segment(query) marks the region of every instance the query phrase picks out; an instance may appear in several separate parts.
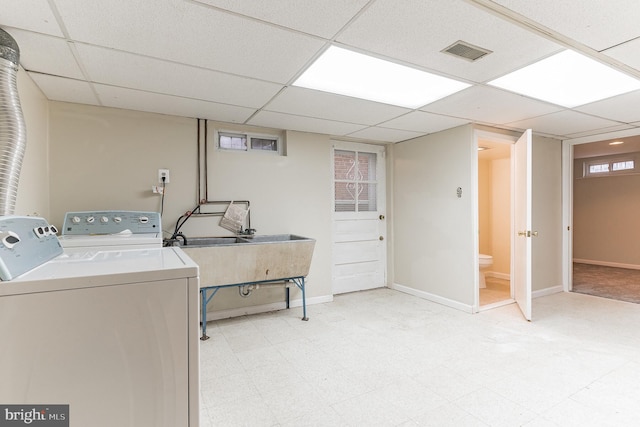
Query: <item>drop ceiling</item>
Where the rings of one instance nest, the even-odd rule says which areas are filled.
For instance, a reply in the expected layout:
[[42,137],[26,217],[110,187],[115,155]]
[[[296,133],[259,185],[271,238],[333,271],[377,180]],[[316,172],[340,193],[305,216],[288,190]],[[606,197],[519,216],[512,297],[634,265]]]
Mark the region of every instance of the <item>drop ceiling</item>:
[[[21,65],[50,100],[135,110],[266,127],[328,134],[334,137],[375,142],[399,142],[471,122],[516,131],[531,127],[537,134],[566,139],[623,131],[640,134],[640,90],[570,109],[489,86],[487,82],[568,48],[640,78],[640,1],[616,0],[615,5],[599,0],[429,0],[334,0],[312,1],[286,0],[257,1],[227,0],[4,0],[0,26],[14,37],[21,48]],[[292,82],[331,44],[471,84],[469,88],[415,110],[291,86]],[[473,62],[441,52],[459,40],[492,52]]]

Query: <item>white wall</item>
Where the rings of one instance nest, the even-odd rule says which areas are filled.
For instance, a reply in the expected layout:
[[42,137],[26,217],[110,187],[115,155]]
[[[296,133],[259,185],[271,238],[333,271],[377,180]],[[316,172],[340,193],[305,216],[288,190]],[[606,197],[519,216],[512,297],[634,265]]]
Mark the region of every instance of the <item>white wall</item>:
[[[394,145],[394,204],[393,241],[394,261],[394,286],[422,296],[454,305],[459,304],[460,308],[470,310],[474,299],[474,260],[476,252],[473,236],[473,213],[472,193],[476,191],[472,186],[472,175],[477,169],[472,163],[472,154],[475,149],[472,126],[467,125]],[[462,187],[463,195],[459,199],[456,194],[457,187]]]
[[151,192],[151,187],[158,184],[158,168],[168,168],[171,172],[171,183],[167,185],[163,226],[165,230],[171,229],[178,216],[195,205],[196,195],[197,169],[196,121],[192,119],[68,103],[50,102],[50,148],[51,220],[60,227],[65,212],[75,210],[102,210],[106,209],[159,211],[161,198]]
[[[575,177],[573,183],[573,259],[591,263],[640,268],[640,227],[638,227],[638,212],[640,212],[640,198],[637,193],[640,188],[640,174],[582,178],[582,165],[585,160],[597,160],[596,159],[575,159],[574,164]],[[636,159],[640,159],[640,153],[635,153]]]
[[490,271],[508,276],[511,269],[511,163],[511,159],[496,159],[491,162],[491,167],[492,171],[491,176],[491,206],[492,254],[494,263]]
[[511,248],[511,163],[509,158],[504,159],[479,159],[478,189],[479,252],[493,256],[493,264],[490,269],[490,273],[498,273],[501,277],[508,278],[510,273]]
[[478,217],[479,253],[491,255],[493,254],[492,228],[493,224],[491,212],[492,210],[492,192],[491,188],[492,184],[492,169],[490,160],[484,160],[480,159],[478,162]]
[[[394,239],[393,246],[395,271],[393,281],[397,289],[468,311],[473,307],[475,278],[474,259],[476,252],[474,244],[473,207],[471,193],[472,175],[477,169],[471,164],[475,147],[472,125],[467,125],[397,144],[394,148]],[[533,136],[533,166],[532,223],[539,236],[533,240],[532,257],[533,266],[532,279],[533,292],[554,289],[562,284],[561,233],[561,141]],[[463,188],[463,197],[459,199],[455,195],[457,186]]]
[[[54,102],[51,106],[51,213],[55,224],[59,226],[65,211],[76,210],[121,209],[126,210],[160,210],[160,197],[151,193],[151,186],[157,185],[157,168],[170,168],[170,182],[167,186],[162,227],[171,232],[178,217],[195,206],[197,198],[197,120],[191,119],[100,107]],[[220,200],[250,200],[252,225],[261,234],[293,233],[315,238],[317,242],[307,283],[307,297],[331,298],[331,205],[330,146],[328,136],[295,132],[286,134],[287,156],[270,156],[263,153],[238,153],[209,150],[209,198]],[[236,289],[222,290],[212,301],[212,307],[217,310],[277,303],[284,301],[282,289],[257,291],[251,298],[240,298]],[[192,218],[184,229],[187,236],[212,236],[220,217]],[[299,298],[297,288],[292,294],[292,300]]]
[[48,132],[49,119],[48,114],[48,100],[30,78],[26,72],[20,67],[18,72],[17,83],[20,100],[26,126],[26,150],[21,170],[15,209],[15,215],[29,215],[43,217],[50,221],[50,213],[49,209],[50,199],[48,153],[49,155]]

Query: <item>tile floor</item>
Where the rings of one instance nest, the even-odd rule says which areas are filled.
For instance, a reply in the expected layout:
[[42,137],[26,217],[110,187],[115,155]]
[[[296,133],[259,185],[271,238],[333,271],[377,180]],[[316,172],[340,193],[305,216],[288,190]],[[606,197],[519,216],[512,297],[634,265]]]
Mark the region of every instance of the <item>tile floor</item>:
[[479,297],[480,307],[511,299],[510,280],[491,277],[485,277],[486,287],[479,289]]
[[308,306],[309,322],[299,320],[300,308],[209,323],[210,340],[201,342],[201,426],[457,426],[640,426],[640,305],[571,293],[560,293],[536,299],[533,305],[534,322],[525,322],[513,304],[472,315],[389,289],[376,290],[339,296],[331,303]]

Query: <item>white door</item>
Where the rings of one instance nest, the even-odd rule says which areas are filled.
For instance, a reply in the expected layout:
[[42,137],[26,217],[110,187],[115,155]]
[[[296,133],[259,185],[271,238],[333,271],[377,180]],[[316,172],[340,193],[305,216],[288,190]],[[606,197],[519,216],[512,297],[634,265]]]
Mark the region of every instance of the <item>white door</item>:
[[536,233],[532,231],[532,222],[531,204],[532,196],[532,147],[531,142],[532,132],[529,128],[518,140],[515,145],[515,192],[514,196],[515,216],[515,229],[516,233],[514,245],[514,287],[515,299],[527,321],[532,319],[532,312],[531,251],[532,243],[531,239]]
[[385,148],[373,145],[341,142],[335,141],[333,148],[334,189],[333,240],[333,290],[334,294],[358,291],[386,286],[386,254],[385,185]]

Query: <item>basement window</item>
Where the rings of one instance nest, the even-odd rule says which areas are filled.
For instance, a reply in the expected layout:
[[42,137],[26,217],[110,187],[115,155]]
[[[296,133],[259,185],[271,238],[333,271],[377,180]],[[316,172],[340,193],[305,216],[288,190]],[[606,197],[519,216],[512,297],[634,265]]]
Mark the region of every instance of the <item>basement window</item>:
[[584,162],[583,171],[583,177],[588,177],[609,176],[625,174],[632,174],[637,173],[635,165],[635,156],[630,156],[625,158],[617,156],[619,157],[608,159],[602,159],[587,161]]
[[238,151],[252,151],[269,152],[277,154],[281,154],[281,148],[280,137],[275,135],[266,135],[247,133],[239,133],[219,131],[216,138],[217,148],[221,150]]
[[243,134],[236,134],[221,132],[219,132],[218,137],[218,147],[221,149],[232,150],[247,151],[247,135]]

